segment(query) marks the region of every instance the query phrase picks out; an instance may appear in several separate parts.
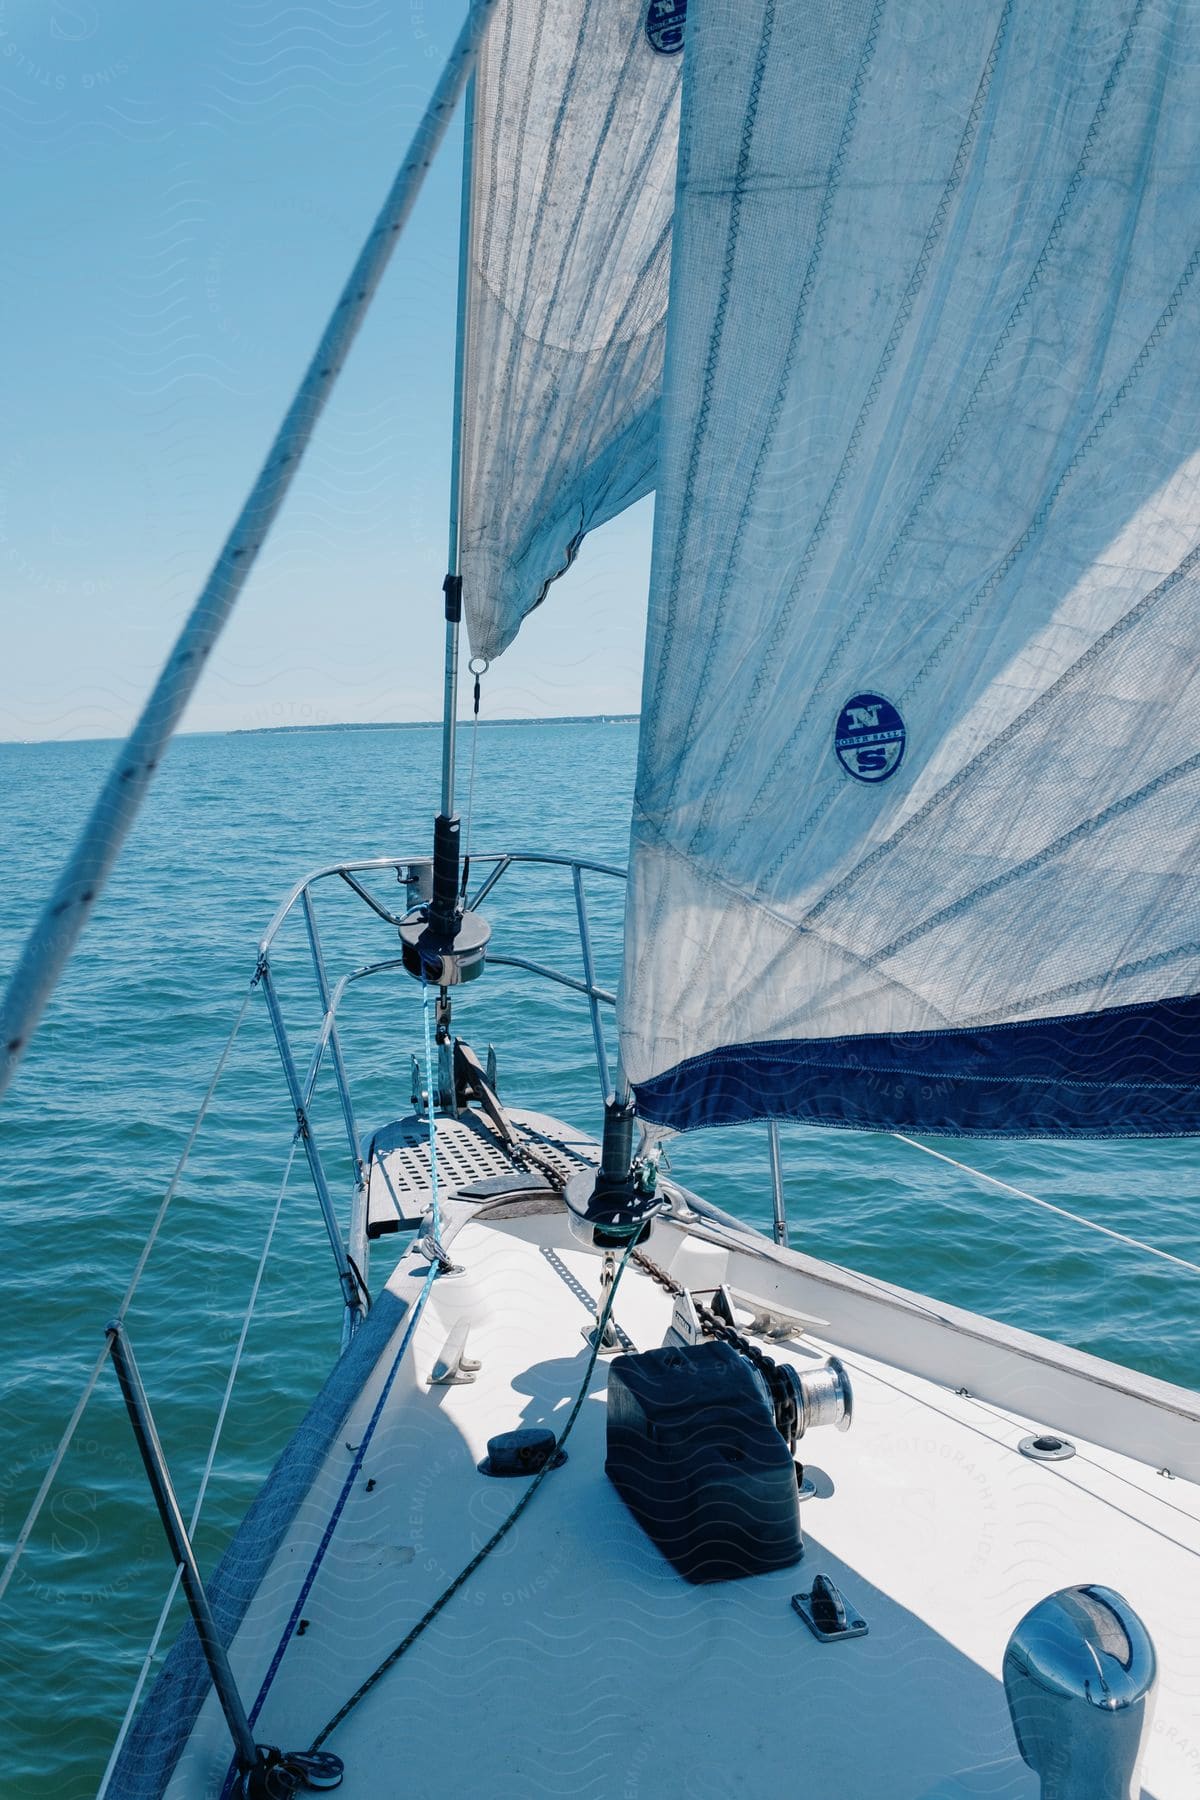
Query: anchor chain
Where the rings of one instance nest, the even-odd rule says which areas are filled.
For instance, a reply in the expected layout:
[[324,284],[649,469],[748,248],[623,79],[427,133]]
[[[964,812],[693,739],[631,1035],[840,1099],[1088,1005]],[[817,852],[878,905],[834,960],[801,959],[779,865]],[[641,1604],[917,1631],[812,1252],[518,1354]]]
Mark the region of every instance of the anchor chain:
[[507,1146],[510,1156],[519,1164],[544,1175],[556,1192],[562,1192],[567,1184],[567,1175],[556,1167],[549,1158],[533,1147],[527,1140],[515,1138],[513,1142]]
[[[800,1435],[799,1407],[796,1392],[788,1371],[769,1357],[727,1321],[693,1295],[692,1302],[701,1329],[707,1338],[726,1343],[746,1359],[762,1376],[772,1400],[777,1427],[793,1452]],[[684,1297],[687,1290],[643,1251],[635,1250],[632,1260],[655,1282],[674,1298]]]

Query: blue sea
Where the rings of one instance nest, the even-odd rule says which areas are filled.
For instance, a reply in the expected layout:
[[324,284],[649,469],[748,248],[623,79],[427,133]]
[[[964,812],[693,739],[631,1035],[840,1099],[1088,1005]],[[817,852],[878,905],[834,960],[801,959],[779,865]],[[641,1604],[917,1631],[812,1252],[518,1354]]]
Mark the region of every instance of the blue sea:
[[[3,1199],[0,1554],[8,1551],[126,1284],[254,968],[256,942],[282,895],[308,870],[342,860],[427,853],[440,750],[435,728],[377,728],[187,736],[174,745],[123,857],[0,1114]],[[791,1238],[797,1247],[1189,1385],[1200,1386],[1200,1316],[1195,1278],[995,1191],[891,1138],[782,1129]],[[0,1616],[0,1797],[94,1794],[172,1571],[110,1370],[105,1373]],[[289,1150],[293,1123],[261,996],[256,994],[127,1320],[185,1512],[189,1513]],[[315,1196],[301,1158],[292,1171],[198,1535],[200,1565],[210,1569],[339,1350],[340,1298]],[[471,835],[473,849],[566,852],[623,865],[636,745],[633,724],[584,721],[481,729]],[[1027,1143],[938,1146],[1037,1195],[1194,1260],[1200,1258],[1197,1147],[1186,1142],[1098,1146]],[[596,1129],[600,1094],[584,1001],[523,972],[495,969],[457,1002],[455,1028],[481,1050],[496,1046],[501,1094]],[[116,751],[112,743],[0,744],[0,970],[8,966]],[[419,990],[400,973],[351,987],[342,1010],[343,1045],[363,1132],[409,1110],[410,1056],[421,1048]],[[562,869],[512,869],[489,904],[495,947],[581,974],[569,878]],[[760,1129],[702,1134],[672,1147],[676,1175],[760,1226],[771,1218],[766,1134]],[[317,899],[330,975],[397,953],[395,934],[336,880]],[[320,1017],[298,919],[282,934],[275,972],[303,1065]],[[616,984],[621,886],[598,876],[587,887],[600,980]],[[349,1158],[327,1065],[314,1112],[340,1206],[349,1207]],[[391,1256],[375,1247],[371,1283],[386,1277]]]

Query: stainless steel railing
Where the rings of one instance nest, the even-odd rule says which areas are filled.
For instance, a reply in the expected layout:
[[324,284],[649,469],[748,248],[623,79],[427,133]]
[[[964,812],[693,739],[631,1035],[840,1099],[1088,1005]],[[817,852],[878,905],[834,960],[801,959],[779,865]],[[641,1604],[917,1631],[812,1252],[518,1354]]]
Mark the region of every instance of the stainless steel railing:
[[[329,864],[312,871],[294,885],[278,908],[258,946],[256,980],[263,989],[293,1111],[332,1251],[344,1303],[343,1342],[347,1342],[364,1315],[368,1258],[366,1174],[348,1070],[338,1030],[338,1012],[348,987],[404,967],[399,954],[354,966],[331,983],[314,901],[314,889],[340,882],[385,924],[395,929],[426,889],[429,858],[398,856]],[[537,852],[504,852],[471,855],[471,867],[488,871],[471,896],[469,906],[476,910],[514,870],[535,865],[568,870],[582,974],[576,975],[542,961],[489,948],[488,964],[524,971],[583,997],[587,1003],[602,1101],[612,1085],[601,1006],[615,1006],[615,994],[597,981],[585,875],[625,881],[624,869],[587,859]],[[314,980],[322,1011],[321,1025],[310,1048],[304,1077],[280,1004],[271,958],[283,927],[298,907],[302,913]],[[312,1096],[326,1056],[332,1067],[354,1177],[348,1231],[342,1234],[328,1169],[311,1111]],[[404,910],[396,912],[362,877],[392,871],[407,892]]]

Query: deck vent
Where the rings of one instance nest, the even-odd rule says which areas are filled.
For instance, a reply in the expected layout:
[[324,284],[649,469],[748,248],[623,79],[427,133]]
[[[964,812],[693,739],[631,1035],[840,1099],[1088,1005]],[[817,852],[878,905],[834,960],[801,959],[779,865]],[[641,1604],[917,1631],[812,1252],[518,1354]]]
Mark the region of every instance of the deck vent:
[[1021,1454],[1033,1460],[1051,1462],[1068,1460],[1076,1454],[1076,1447],[1072,1442],[1056,1435],[1046,1433],[1026,1436],[1020,1441],[1018,1447]]

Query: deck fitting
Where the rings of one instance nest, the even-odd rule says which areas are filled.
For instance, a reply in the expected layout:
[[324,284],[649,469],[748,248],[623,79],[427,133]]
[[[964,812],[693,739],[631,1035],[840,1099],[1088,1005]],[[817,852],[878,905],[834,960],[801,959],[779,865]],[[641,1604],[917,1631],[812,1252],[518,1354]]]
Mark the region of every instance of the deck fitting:
[[1029,1434],[1020,1440],[1018,1447],[1021,1454],[1032,1460],[1051,1462],[1068,1460],[1076,1454],[1075,1444],[1054,1434]]
[[867,1623],[842,1594],[830,1578],[823,1574],[817,1574],[810,1592],[792,1595],[791,1605],[819,1641],[828,1642],[864,1636],[868,1631]]

